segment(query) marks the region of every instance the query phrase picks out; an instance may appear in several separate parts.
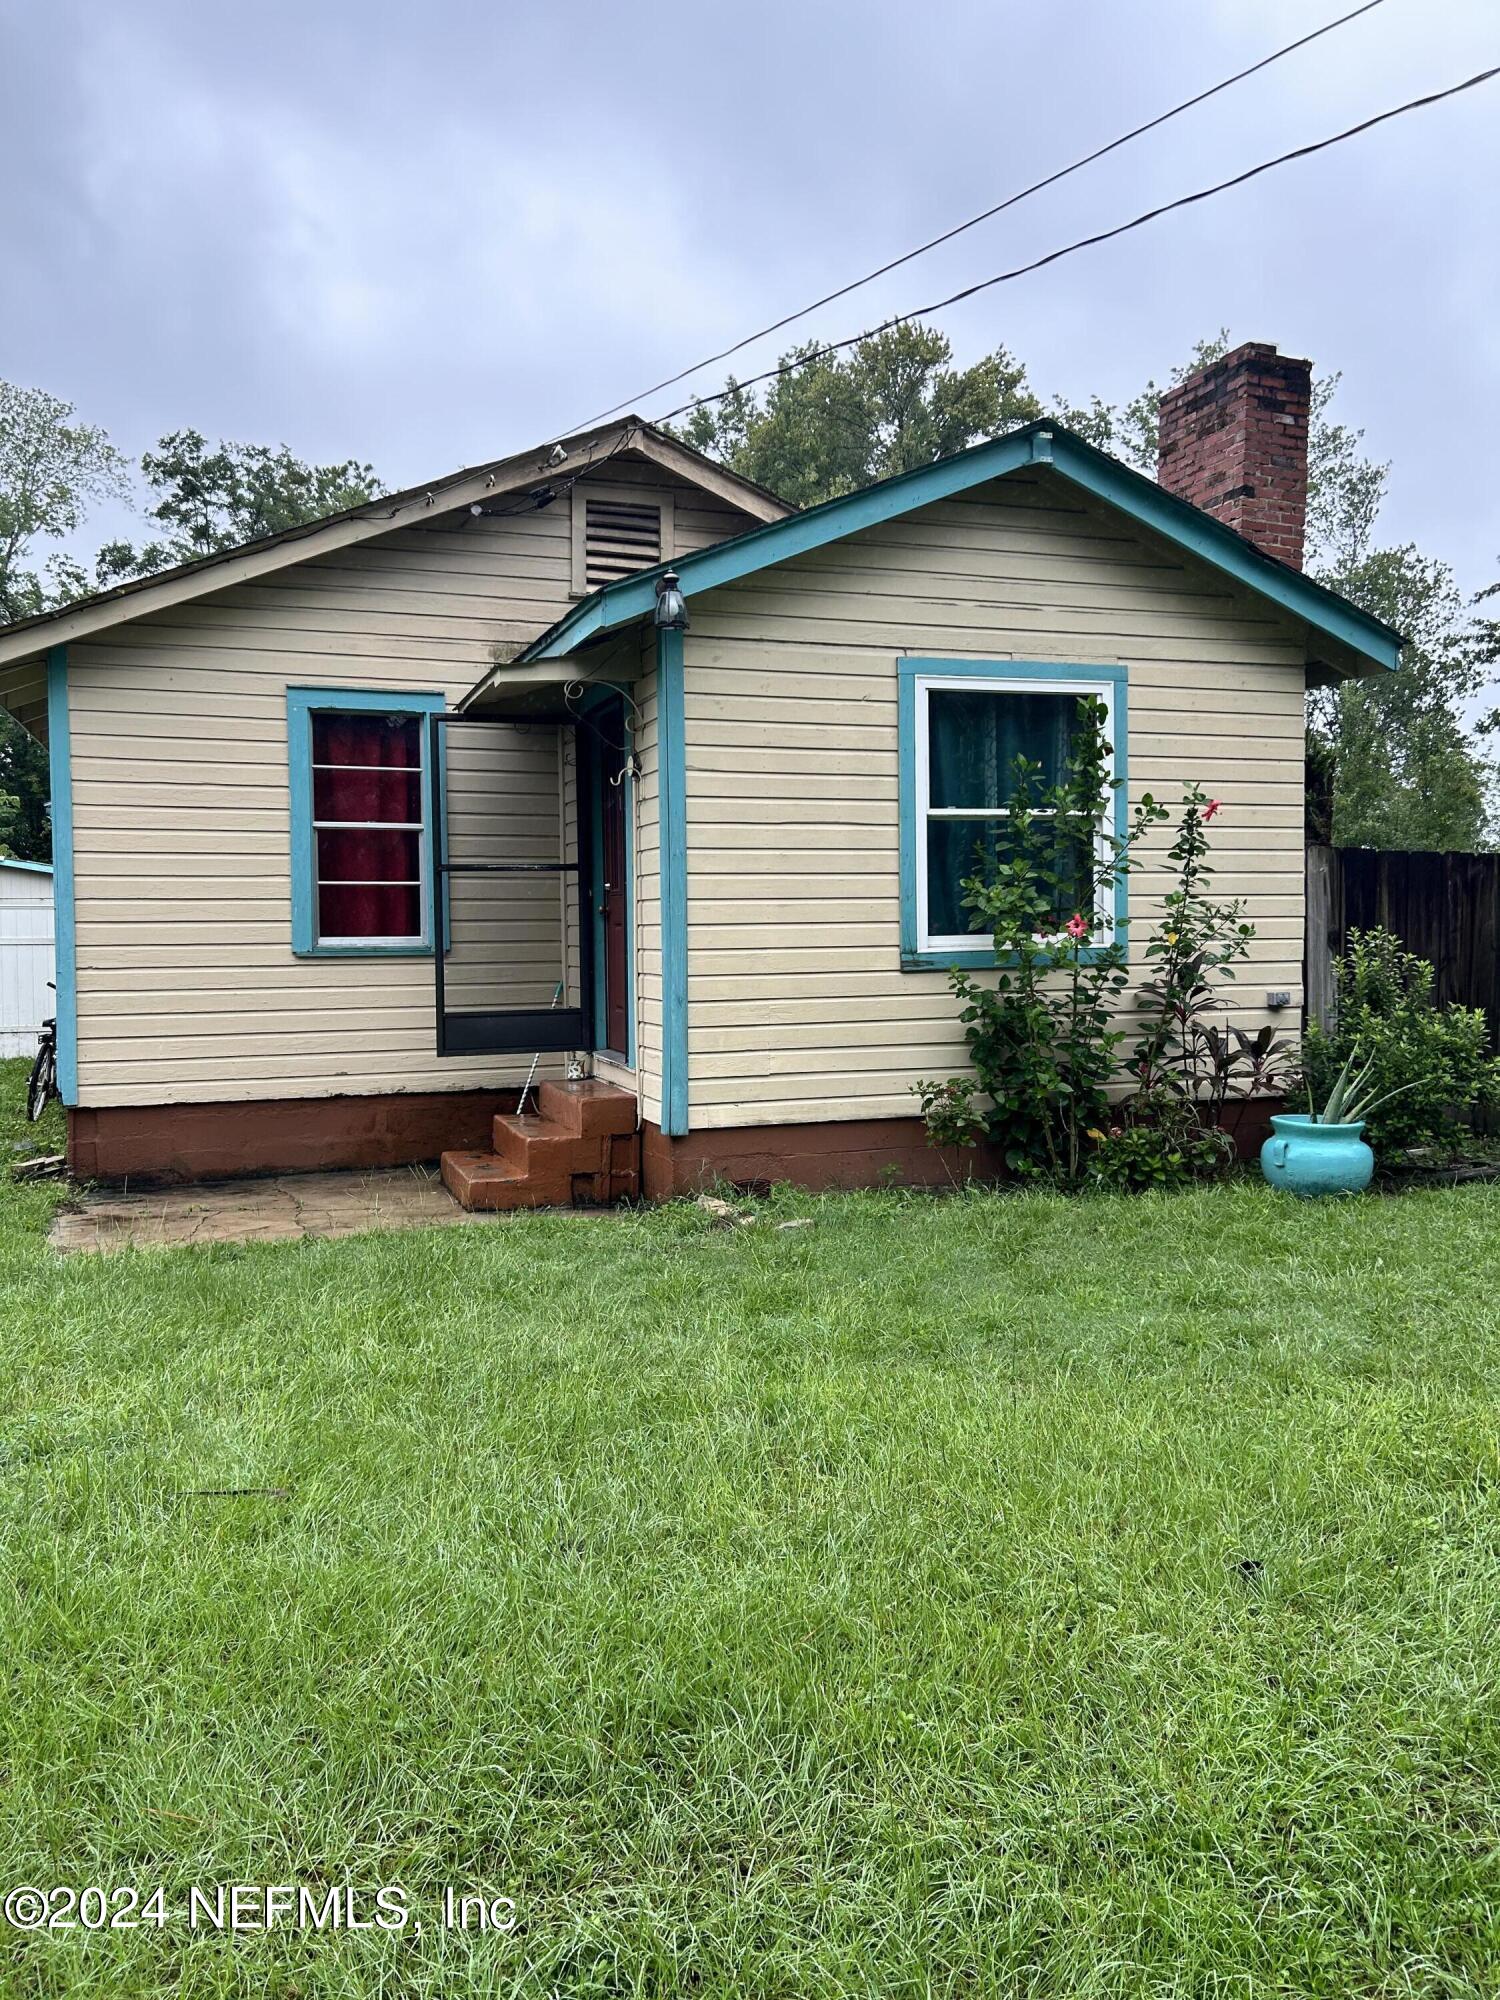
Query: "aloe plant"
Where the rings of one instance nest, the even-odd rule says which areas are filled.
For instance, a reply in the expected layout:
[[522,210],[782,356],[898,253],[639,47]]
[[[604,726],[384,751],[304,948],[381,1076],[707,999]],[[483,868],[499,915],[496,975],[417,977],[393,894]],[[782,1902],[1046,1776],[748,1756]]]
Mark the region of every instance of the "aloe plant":
[[1378,1108],[1406,1091],[1416,1089],[1424,1079],[1415,1079],[1378,1095],[1372,1095],[1370,1078],[1376,1062],[1373,1055],[1357,1068],[1360,1050],[1357,1044],[1351,1050],[1321,1111],[1314,1106],[1309,1087],[1309,1110],[1313,1121],[1326,1124],[1350,1124],[1363,1122]]

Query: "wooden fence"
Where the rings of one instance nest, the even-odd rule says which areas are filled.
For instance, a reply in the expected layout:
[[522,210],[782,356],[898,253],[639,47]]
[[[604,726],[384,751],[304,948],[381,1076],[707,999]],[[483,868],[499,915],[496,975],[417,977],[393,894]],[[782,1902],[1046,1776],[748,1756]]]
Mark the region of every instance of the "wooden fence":
[[1492,1046],[1500,1048],[1500,854],[1409,852],[1311,846],[1307,849],[1306,980],[1308,1018],[1326,1025],[1332,1020],[1334,993],[1333,967],[1352,930],[1382,926],[1401,938],[1408,949],[1431,961],[1436,969],[1436,999],[1441,1003],[1457,1002],[1486,1009]]

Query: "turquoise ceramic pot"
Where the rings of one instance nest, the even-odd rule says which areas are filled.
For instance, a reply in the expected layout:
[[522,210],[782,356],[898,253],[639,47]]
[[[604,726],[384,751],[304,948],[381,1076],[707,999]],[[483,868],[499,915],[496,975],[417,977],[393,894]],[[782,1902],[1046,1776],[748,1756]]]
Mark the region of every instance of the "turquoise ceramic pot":
[[1363,1122],[1323,1124],[1306,1115],[1281,1114],[1271,1117],[1272,1135],[1264,1144],[1260,1157],[1264,1178],[1273,1186],[1301,1197],[1360,1192],[1369,1185],[1374,1169],[1374,1153],[1362,1138]]

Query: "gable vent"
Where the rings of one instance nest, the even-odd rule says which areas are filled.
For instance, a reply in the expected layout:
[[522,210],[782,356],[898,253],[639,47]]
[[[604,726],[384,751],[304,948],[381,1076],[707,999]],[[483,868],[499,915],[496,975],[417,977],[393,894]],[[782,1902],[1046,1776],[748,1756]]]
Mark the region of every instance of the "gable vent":
[[657,504],[587,498],[585,505],[584,553],[586,589],[593,590],[658,564],[663,558],[661,510]]

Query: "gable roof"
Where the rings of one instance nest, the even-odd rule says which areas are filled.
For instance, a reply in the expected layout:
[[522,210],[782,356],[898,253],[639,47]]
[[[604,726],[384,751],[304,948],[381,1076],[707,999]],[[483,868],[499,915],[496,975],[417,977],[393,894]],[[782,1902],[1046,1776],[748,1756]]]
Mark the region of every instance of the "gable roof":
[[0,629],[0,666],[272,571],[502,494],[546,484],[568,486],[626,452],[644,458],[764,522],[776,521],[793,511],[782,499],[631,414],[606,425],[557,441],[566,456],[554,462],[557,445],[537,447],[446,476],[144,578],[137,579]]
[[1027,466],[1042,465],[1307,624],[1310,652],[1342,672],[1398,666],[1402,636],[1337,593],[1265,553],[1226,524],[1117,461],[1053,419],[1038,419],[997,439],[755,529],[603,588],[580,602],[517,656],[515,665],[567,656],[586,643],[654,611],[656,579],[669,568],[679,575],[685,593],[707,590]]

